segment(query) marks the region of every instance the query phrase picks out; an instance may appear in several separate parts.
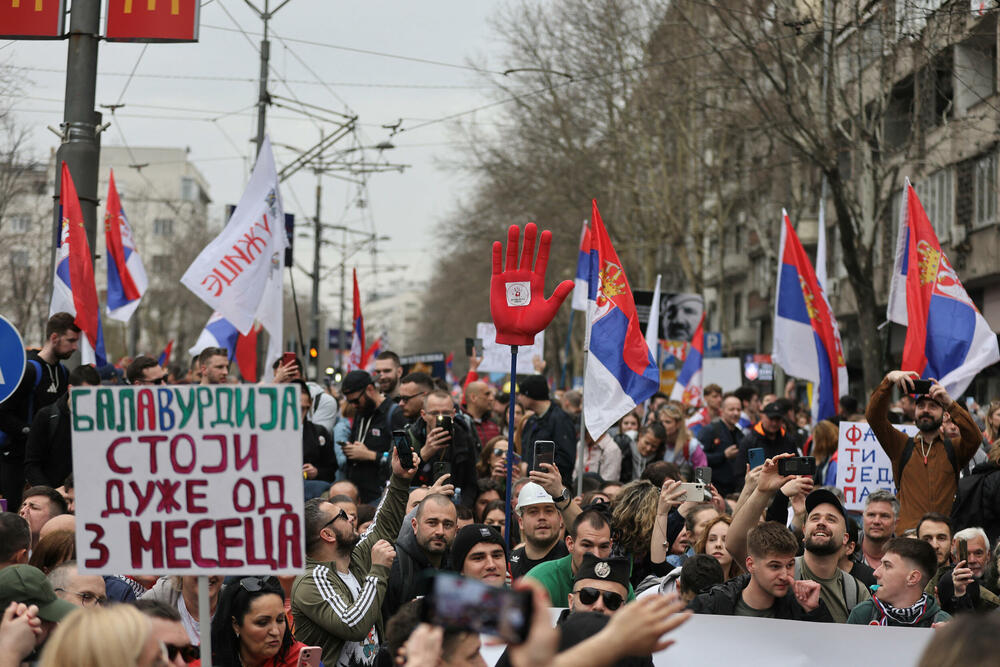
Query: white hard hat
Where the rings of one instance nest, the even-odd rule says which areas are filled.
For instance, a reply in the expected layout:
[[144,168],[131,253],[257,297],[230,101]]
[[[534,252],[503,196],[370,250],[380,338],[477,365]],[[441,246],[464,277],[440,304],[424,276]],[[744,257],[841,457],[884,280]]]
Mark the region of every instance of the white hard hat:
[[523,508],[532,505],[549,503],[554,504],[554,499],[538,484],[533,482],[529,482],[522,487],[518,497],[517,505],[515,509],[519,511]]

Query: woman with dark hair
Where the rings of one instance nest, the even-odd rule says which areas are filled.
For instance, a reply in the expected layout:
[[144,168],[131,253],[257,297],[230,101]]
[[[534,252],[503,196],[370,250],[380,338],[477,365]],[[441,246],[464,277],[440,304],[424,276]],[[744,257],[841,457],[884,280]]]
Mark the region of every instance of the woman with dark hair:
[[[508,440],[502,436],[494,436],[483,446],[479,460],[476,465],[477,479],[493,479],[501,484],[505,484],[506,478],[506,459],[509,449]],[[519,453],[519,447],[515,447],[514,470],[514,478],[520,477],[525,474]]]
[[284,605],[285,594],[277,577],[243,577],[239,582],[226,587],[223,591],[217,611],[212,622],[213,662],[221,667],[296,667],[300,649],[306,645],[294,640],[288,625]]

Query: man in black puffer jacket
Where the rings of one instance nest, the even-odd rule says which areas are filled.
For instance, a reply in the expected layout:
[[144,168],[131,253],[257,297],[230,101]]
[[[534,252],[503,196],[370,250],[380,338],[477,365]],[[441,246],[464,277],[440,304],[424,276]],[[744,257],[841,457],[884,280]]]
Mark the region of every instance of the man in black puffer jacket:
[[825,622],[832,622],[833,618],[820,597],[821,586],[818,582],[807,580],[796,581],[794,576],[795,560],[798,544],[793,534],[784,526],[775,522],[765,522],[752,529],[747,536],[747,567],[749,573],[729,580],[694,598],[688,607],[696,613],[743,616]]
[[383,619],[391,618],[402,604],[426,593],[427,578],[423,576],[424,571],[447,569],[447,554],[457,532],[457,511],[449,496],[432,493],[419,503],[410,521],[404,521],[395,545],[396,555],[390,573],[382,609]]

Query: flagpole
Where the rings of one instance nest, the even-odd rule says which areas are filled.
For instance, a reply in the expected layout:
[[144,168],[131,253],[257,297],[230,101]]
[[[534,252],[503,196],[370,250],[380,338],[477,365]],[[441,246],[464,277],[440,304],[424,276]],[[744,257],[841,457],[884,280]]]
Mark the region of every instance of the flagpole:
[[[515,405],[517,389],[516,381],[518,345],[511,345],[510,395],[508,421],[508,454],[506,458],[505,519],[505,526],[512,527],[511,507],[513,478],[513,472],[515,425]],[[505,543],[509,552],[511,545],[510,536],[512,531],[508,528],[504,532]]]
[[[576,481],[577,495],[582,495],[583,479],[585,461],[586,441],[586,427],[585,410],[581,410],[580,429],[577,456],[577,468],[578,472]],[[583,369],[584,387],[586,387],[587,369],[587,365],[589,361],[589,347],[591,335],[591,327],[593,320],[593,304],[588,297],[587,310],[587,319],[585,325],[585,337],[583,351]]]
[[560,388],[564,389],[566,388],[565,379],[567,364],[570,355],[571,347],[571,340],[575,310],[571,308],[570,313],[563,360],[562,361],[560,375]]

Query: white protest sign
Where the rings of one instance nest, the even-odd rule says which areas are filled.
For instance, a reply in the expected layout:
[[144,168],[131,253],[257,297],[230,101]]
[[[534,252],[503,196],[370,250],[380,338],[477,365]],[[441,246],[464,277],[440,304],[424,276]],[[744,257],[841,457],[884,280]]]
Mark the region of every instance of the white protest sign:
[[[875,435],[867,422],[840,422],[839,429],[837,472],[837,487],[843,490],[845,498],[845,509],[863,511],[865,498],[872,492],[878,489],[884,489],[896,493],[891,461],[879,444]],[[893,425],[896,429],[911,436],[917,433],[918,429],[913,425]]]
[[299,388],[295,385],[226,385],[155,387],[74,387],[69,400],[72,415],[77,527],[76,542],[79,570],[91,574],[123,573],[189,575],[228,574],[298,574],[304,569],[302,456]]
[[[709,664],[751,667],[839,667],[857,662],[860,655],[871,665],[891,665],[895,667],[909,667],[917,665],[924,650],[936,631],[929,628],[912,628],[838,624],[746,617],[697,614],[663,638],[675,641],[671,647],[652,655],[653,666],[706,665],[706,648],[710,647]],[[495,665],[506,645],[487,645],[487,640],[497,641],[484,635],[482,653],[487,665]],[[553,625],[563,609],[554,608],[549,610]]]
[[[496,330],[494,324],[481,322],[477,324],[476,337],[483,340],[483,358],[478,368],[478,373],[509,373],[511,359],[510,346],[496,343]],[[540,331],[535,337],[534,343],[530,346],[518,346],[517,373],[525,375],[535,374],[533,363],[534,357],[544,358],[544,331]]]

